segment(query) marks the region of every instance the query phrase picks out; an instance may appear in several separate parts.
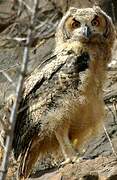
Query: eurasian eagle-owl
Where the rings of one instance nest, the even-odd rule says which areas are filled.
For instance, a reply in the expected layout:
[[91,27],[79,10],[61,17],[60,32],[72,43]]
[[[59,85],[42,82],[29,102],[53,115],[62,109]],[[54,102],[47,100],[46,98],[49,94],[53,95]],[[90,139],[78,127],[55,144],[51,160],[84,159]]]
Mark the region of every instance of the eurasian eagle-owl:
[[[98,6],[93,8],[78,9],[76,8],[70,8],[68,12],[63,17],[57,29],[56,36],[56,47],[55,51],[56,57],[50,59],[41,65],[41,67],[34,70],[29,77],[25,80],[24,89],[24,93],[20,105],[17,118],[14,135],[13,146],[15,158],[20,160],[19,177],[27,178],[29,175],[33,166],[39,157],[47,152],[54,152],[59,149],[63,155],[65,162],[73,161],[76,156],[76,149],[83,145],[87,140],[98,132],[104,119],[103,85],[105,77],[107,65],[111,58],[111,51],[115,36],[114,26],[110,18]],[[76,143],[74,144],[74,139]]]

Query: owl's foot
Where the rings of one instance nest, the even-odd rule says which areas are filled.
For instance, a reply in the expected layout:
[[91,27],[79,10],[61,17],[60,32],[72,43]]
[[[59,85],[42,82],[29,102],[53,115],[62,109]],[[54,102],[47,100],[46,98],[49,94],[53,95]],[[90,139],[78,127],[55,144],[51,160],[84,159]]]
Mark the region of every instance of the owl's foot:
[[72,158],[68,158],[59,165],[62,167],[70,163],[72,163],[72,164],[76,162],[78,158],[77,156],[73,156]]
[[60,166],[63,166],[71,162],[71,160],[72,159],[68,158],[60,164],[62,165]]

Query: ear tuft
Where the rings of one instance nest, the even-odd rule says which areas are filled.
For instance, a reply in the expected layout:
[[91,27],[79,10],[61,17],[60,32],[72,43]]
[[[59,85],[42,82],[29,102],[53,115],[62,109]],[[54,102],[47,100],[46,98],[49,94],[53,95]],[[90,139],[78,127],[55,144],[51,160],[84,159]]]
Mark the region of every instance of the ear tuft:
[[102,10],[99,6],[95,5],[96,6],[93,6],[94,11],[97,13],[103,12],[102,11]]
[[76,13],[77,9],[78,8],[73,7],[69,7],[71,8],[69,9],[71,14],[72,14]]
[[103,36],[107,39],[108,42],[110,42],[110,44],[114,42],[115,36],[115,28],[113,23],[111,17],[108,16],[99,6],[95,6],[94,8],[96,13],[102,15],[105,19],[106,24],[105,29]]

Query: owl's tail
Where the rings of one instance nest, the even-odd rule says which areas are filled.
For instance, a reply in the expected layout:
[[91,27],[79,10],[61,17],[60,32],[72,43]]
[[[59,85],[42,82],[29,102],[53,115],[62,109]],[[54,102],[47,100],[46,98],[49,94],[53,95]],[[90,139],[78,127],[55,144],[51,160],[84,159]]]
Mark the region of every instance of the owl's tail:
[[38,158],[40,153],[39,148],[40,150],[40,143],[36,141],[35,142],[35,137],[29,142],[28,147],[26,147],[20,156],[20,162],[17,175],[18,177],[16,178],[20,180],[28,178],[31,172],[32,168],[36,162]]

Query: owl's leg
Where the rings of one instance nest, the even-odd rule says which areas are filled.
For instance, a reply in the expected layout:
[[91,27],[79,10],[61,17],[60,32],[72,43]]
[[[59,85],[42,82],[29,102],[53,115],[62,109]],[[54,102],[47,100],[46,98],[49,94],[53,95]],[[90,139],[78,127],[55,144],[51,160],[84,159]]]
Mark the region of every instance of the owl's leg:
[[65,131],[65,129],[63,133],[61,132],[60,131],[55,133],[56,135],[56,137],[58,141],[62,152],[64,157],[65,161],[60,164],[63,165],[64,165],[70,162],[75,162],[76,158],[77,160],[77,155],[74,149],[75,148],[73,148],[68,136],[68,130]]

